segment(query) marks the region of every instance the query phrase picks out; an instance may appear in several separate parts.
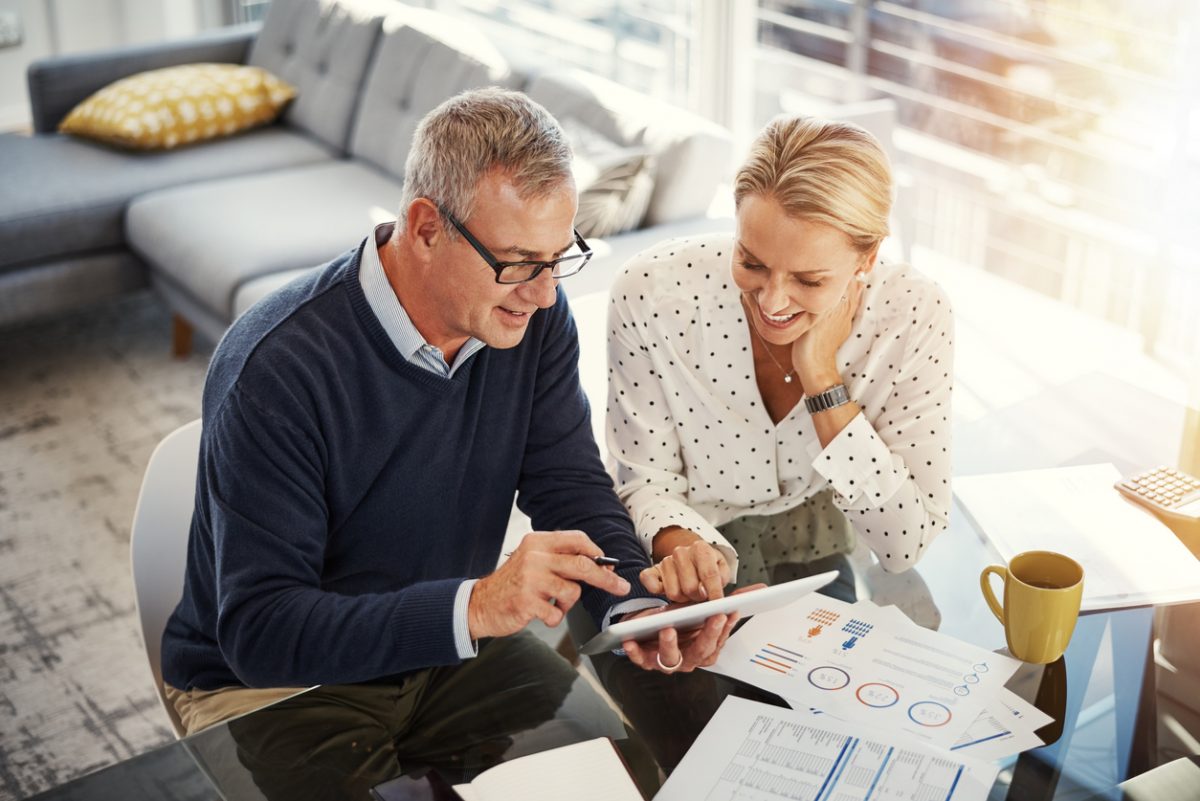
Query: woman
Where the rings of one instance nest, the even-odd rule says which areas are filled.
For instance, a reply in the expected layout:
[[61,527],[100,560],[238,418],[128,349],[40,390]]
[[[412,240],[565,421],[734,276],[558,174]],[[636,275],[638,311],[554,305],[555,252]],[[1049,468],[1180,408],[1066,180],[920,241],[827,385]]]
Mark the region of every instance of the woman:
[[609,315],[608,451],[616,460],[616,486],[657,566],[643,573],[644,584],[679,601],[718,597],[729,580],[775,582],[828,569],[841,570],[843,586],[831,594],[854,597],[846,555],[861,537],[889,572],[911,568],[946,524],[950,497],[950,400],[953,350],[951,309],[941,288],[909,266],[876,262],[890,212],[892,184],[886,156],[874,138],[854,125],[800,117],[775,119],[759,136],[735,180],[737,232],[671,241],[650,249],[627,264],[614,284]]

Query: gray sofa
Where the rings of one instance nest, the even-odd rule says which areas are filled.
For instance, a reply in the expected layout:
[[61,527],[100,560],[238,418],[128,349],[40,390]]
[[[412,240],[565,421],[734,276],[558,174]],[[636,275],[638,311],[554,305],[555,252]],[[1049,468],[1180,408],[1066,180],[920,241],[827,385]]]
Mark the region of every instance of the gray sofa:
[[[213,340],[257,298],[355,244],[376,223],[396,216],[408,144],[418,119],[448,96],[475,86],[500,85],[523,90],[575,130],[581,126],[601,140],[648,154],[655,181],[641,229],[595,243],[599,255],[589,271],[605,272],[649,242],[705,226],[703,216],[731,161],[731,140],[726,130],[684,110],[671,108],[599,78],[579,72],[539,71],[522,64],[467,21],[390,0],[275,0],[262,27],[229,29],[185,42],[39,62],[28,71],[35,134],[0,136],[0,168],[11,188],[0,194],[0,326],[58,313],[151,283],[180,317]],[[162,154],[128,153],[53,133],[58,121],[81,99],[119,77],[154,67],[199,61],[247,63],[263,66],[298,87],[299,93],[278,124],[230,138]]]

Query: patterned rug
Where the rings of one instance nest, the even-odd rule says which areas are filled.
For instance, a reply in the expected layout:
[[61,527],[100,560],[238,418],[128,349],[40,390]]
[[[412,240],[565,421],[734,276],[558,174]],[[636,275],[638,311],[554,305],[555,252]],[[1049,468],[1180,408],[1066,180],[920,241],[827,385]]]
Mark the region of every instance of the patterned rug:
[[23,798],[173,739],[154,690],[135,615],[128,551],[130,526],[143,473],[154,446],[172,429],[199,416],[201,389],[210,351],[203,349],[184,361],[169,356],[170,314],[152,294],[140,293],[66,319],[0,332],[0,800]]

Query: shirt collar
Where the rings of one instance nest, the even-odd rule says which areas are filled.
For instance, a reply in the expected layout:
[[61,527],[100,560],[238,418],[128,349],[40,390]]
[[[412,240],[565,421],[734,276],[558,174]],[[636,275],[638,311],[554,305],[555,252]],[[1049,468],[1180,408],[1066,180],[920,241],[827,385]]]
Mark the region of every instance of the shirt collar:
[[[369,305],[393,344],[406,360],[412,362],[421,361],[421,354],[436,351],[438,356],[444,360],[440,351],[429,344],[417,329],[393,290],[384,270],[378,251],[391,237],[395,222],[377,225],[363,250],[363,255],[359,270],[359,281]],[[471,336],[459,351],[450,374],[464,363],[466,359],[485,345],[482,341]]]

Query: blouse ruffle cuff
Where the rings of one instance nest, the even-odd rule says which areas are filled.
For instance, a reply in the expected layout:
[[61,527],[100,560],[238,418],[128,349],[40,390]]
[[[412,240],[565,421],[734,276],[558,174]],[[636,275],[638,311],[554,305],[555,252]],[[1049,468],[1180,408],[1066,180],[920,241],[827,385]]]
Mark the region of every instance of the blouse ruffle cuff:
[[846,506],[879,506],[886,502],[903,484],[908,474],[902,460],[894,455],[863,414],[859,412],[823,450],[815,438],[808,446],[814,469],[827,480],[839,497],[835,500]]
[[645,509],[637,518],[638,530],[648,551],[652,552],[653,537],[664,528],[676,526],[691,530],[720,551],[725,558],[730,568],[731,581],[736,581],[738,566],[738,557],[736,552],[719,531],[700,514],[688,507],[670,503],[654,504],[657,508]]

